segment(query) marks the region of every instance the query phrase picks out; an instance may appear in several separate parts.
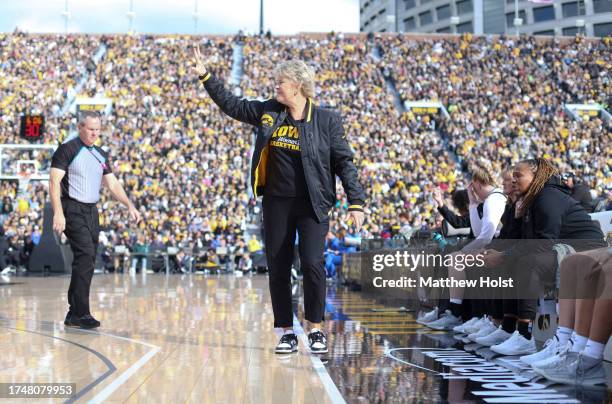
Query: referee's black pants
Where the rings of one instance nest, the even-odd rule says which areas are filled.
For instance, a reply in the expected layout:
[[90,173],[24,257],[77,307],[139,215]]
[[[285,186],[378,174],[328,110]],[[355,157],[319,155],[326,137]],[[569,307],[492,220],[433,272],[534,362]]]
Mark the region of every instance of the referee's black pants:
[[70,244],[73,254],[72,273],[70,285],[68,291],[68,302],[70,306],[70,310],[74,316],[79,317],[90,314],[89,297],[91,283],[94,271],[94,266],[99,237],[99,220],[98,211],[95,204],[87,204],[72,200],[64,199],[62,204],[66,221],[66,227],[64,232]]
[[291,269],[293,258],[296,229],[299,237],[298,245],[303,277],[305,320],[314,323],[319,323],[324,320],[326,288],[326,279],[324,265],[324,252],[325,238],[329,228],[329,219],[325,218],[322,222],[318,223],[310,202],[307,198],[289,198],[264,196],[263,205],[263,213],[265,236],[265,247],[269,278],[270,291],[274,316],[274,327],[292,327],[293,321],[291,283]]

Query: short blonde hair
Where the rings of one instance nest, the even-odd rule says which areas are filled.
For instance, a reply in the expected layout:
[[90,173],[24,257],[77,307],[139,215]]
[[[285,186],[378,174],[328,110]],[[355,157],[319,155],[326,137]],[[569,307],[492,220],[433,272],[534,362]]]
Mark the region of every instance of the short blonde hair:
[[482,160],[473,163],[470,170],[472,175],[472,180],[480,183],[484,185],[488,185],[495,186],[497,182],[495,176],[491,167],[488,163]]
[[274,77],[285,77],[297,83],[303,95],[308,98],[314,98],[315,94],[315,74],[313,69],[300,60],[290,60],[280,64],[274,71]]

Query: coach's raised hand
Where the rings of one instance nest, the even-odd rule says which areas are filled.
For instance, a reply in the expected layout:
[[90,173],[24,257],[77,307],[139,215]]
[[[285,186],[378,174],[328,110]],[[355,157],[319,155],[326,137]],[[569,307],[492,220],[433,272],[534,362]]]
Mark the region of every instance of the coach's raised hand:
[[194,65],[195,63],[194,69],[198,75],[198,76],[202,76],[206,75],[207,71],[207,69],[202,57],[199,46],[198,44],[194,49]]

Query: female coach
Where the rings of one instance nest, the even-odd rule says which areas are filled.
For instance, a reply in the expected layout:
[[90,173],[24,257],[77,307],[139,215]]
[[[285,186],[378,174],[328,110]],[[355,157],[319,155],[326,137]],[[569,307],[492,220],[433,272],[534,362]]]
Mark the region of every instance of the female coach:
[[324,267],[324,245],[329,226],[329,213],[335,202],[336,175],[340,178],[349,202],[348,217],[359,231],[364,219],[363,209],[365,197],[353,159],[353,155],[345,136],[340,116],[335,112],[315,106],[312,99],[314,95],[314,73],[303,61],[291,60],[279,64],[274,72],[276,98],[265,101],[252,101],[238,98],[225,88],[222,82],[209,73],[198,47],[194,52],[195,70],[209,95],[225,114],[235,119],[256,126],[257,133],[251,165],[251,185],[255,196],[263,195],[263,211],[266,255],[269,272],[269,283],[274,316],[274,327],[283,327],[284,333],[276,348],[276,353],[297,352],[297,338],[294,332],[291,293],[291,270],[296,229],[299,237],[299,252],[303,274],[305,319],[310,324],[308,337],[311,353],[327,353],[327,342],[320,325],[324,318],[326,279]]

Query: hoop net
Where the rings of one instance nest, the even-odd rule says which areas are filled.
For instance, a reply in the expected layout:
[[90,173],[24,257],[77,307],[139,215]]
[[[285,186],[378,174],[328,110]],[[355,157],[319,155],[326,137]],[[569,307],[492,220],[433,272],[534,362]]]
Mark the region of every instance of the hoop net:
[[27,188],[29,184],[32,173],[30,170],[25,170],[18,173],[19,189],[19,193],[23,193],[27,191]]

